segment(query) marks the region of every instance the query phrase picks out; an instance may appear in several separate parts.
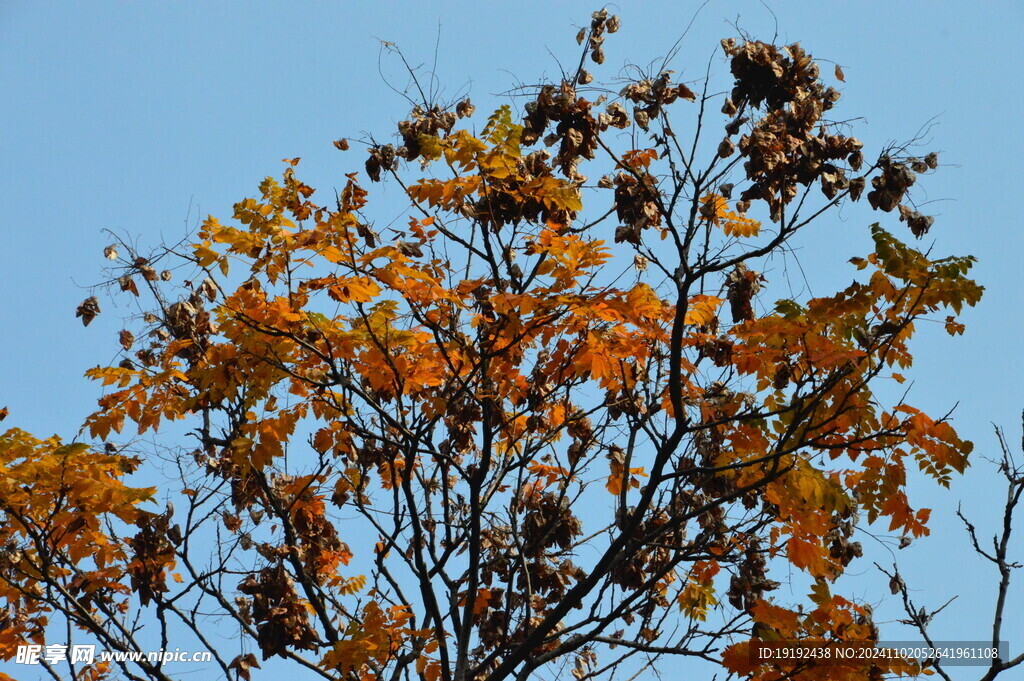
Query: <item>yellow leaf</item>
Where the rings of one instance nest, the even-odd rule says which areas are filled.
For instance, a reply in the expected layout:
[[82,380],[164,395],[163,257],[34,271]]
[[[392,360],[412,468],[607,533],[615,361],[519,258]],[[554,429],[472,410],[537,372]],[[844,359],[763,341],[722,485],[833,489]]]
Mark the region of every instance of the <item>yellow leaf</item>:
[[716,317],[718,307],[722,304],[723,300],[715,296],[699,295],[691,297],[688,302],[688,306],[684,321],[687,324],[701,325],[706,324]]

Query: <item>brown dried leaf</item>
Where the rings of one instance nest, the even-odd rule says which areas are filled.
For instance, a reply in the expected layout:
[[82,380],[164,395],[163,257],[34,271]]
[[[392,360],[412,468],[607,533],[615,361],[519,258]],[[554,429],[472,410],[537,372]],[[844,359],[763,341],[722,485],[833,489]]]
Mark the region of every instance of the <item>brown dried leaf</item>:
[[349,149],[349,144],[346,138],[341,138],[334,141],[333,144],[338,150],[345,151]]
[[838,80],[845,83],[845,76],[843,71],[841,67],[837,64],[835,67],[835,75]]
[[119,333],[119,341],[122,346],[126,351],[131,349],[134,342],[134,335],[130,331],[126,330],[121,330]]
[[118,259],[118,252],[115,245],[109,245],[104,250],[104,255],[107,259],[112,261]]

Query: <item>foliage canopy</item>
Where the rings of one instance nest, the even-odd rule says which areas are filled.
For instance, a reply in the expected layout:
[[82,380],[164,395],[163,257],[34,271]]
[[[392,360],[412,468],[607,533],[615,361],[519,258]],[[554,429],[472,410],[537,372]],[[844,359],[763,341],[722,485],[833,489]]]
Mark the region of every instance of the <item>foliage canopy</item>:
[[[87,372],[106,389],[84,427],[97,446],[39,439],[14,428],[0,437],[0,600],[0,657],[12,658],[19,643],[53,641],[65,619],[111,650],[145,650],[142,635],[191,630],[228,677],[248,679],[261,661],[278,656],[327,679],[490,680],[571,673],[578,679],[606,677],[676,654],[705,658],[746,679],[861,679],[916,670],[877,662],[852,667],[758,662],[749,653],[753,641],[873,642],[879,635],[867,605],[837,593],[835,581],[863,553],[855,532],[867,521],[906,538],[925,536],[928,510],[915,508],[905,494],[908,469],[919,469],[943,486],[965,468],[970,449],[945,418],[933,418],[876,386],[903,382],[917,321],[943,314],[949,334],[963,332],[955,316],[982,296],[968,257],[932,258],[872,224],[873,252],[849,260],[852,284],[829,296],[771,301],[762,263],[863,195],[872,209],[899,217],[920,238],[933,224],[909,200],[917,176],[937,168],[936,156],[912,157],[905,145],[885,149],[870,163],[847,125],[828,118],[840,97],[799,44],[781,48],[751,39],[722,41],[733,79],[728,97],[657,71],[613,90],[595,83],[587,59],[599,66],[618,19],[601,10],[578,36],[582,60],[561,82],[522,89],[523,115],[506,104],[482,120],[467,99],[449,106],[422,100],[398,127],[399,145],[367,141],[366,177],[398,187],[409,208],[404,228],[375,231],[367,186],[352,172],[334,202],[318,203],[297,174],[298,158],[236,205],[231,222],[209,217],[189,244],[142,256],[122,242],[107,249],[119,293],[138,298],[146,314],[119,335],[123,360]],[[130,487],[125,476],[157,458],[143,436],[159,437],[176,474],[159,491],[176,502],[154,512],[157,489]],[[202,634],[212,619],[230,621],[259,652],[226,651]],[[807,574],[807,600],[787,603],[770,575],[791,566]],[[119,670],[135,678],[169,679],[162,666],[144,661]],[[80,679],[107,678],[118,670],[99,664],[75,670]],[[78,309],[86,325],[100,310],[92,297]]]

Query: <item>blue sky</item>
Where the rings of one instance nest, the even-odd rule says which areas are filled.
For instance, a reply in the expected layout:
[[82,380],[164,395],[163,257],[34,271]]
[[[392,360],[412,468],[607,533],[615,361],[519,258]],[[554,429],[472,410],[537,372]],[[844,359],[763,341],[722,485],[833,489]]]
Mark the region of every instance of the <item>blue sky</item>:
[[[419,2],[415,3],[321,2],[36,3],[7,0],[0,4],[0,178],[0,216],[7,243],[0,251],[0,403],[12,411],[7,423],[41,434],[73,435],[98,391],[81,377],[86,368],[111,361],[123,310],[101,297],[104,313],[86,330],[74,316],[75,307],[101,278],[106,229],[131,234],[144,246],[177,239],[201,215],[230,216],[232,203],[253,193],[260,178],[280,172],[283,157],[302,156],[301,177],[325,193],[362,164],[358,155],[337,153],[330,140],[367,132],[386,138],[408,107],[385,83],[405,84],[394,58],[379,63],[379,40],[395,41],[413,62],[433,62],[450,98],[466,90],[483,109],[507,101],[495,96],[518,82],[558,75],[556,56],[570,61],[577,53],[572,37],[598,5],[578,2]],[[758,38],[771,39],[777,28],[780,42],[800,41],[815,57],[840,63],[846,72],[843,112],[865,117],[857,132],[870,148],[912,137],[930,121],[927,150],[939,150],[942,166],[917,195],[938,218],[928,240],[939,254],[973,254],[980,259],[975,275],[988,290],[980,307],[966,315],[967,335],[953,340],[937,325],[919,330],[911,402],[941,414],[958,402],[954,421],[982,455],[996,456],[992,423],[1006,426],[1011,443],[1018,441],[1024,372],[1020,359],[1022,274],[1017,195],[1024,95],[1017,85],[1024,63],[1020,42],[1024,5],[1018,2],[748,2],[712,0],[700,12],[673,66],[683,79],[699,78],[722,37],[736,35],[733,23]],[[938,639],[987,638],[995,573],[972,554],[952,512],[958,500],[983,529],[995,520],[1003,488],[979,456],[973,469],[947,492],[920,485],[918,503],[933,507],[933,537],[897,555],[923,603],[935,606],[961,594],[934,626]],[[622,16],[623,29],[606,43],[607,67],[649,62],[669,49],[694,17],[697,2],[623,3],[610,8]],[[850,279],[830,264],[867,249],[866,224],[854,215],[824,226],[801,246],[801,262],[819,294]],[[1024,627],[1008,629],[1012,653],[1024,647]],[[1024,537],[1018,538],[1015,556],[1024,559]],[[895,624],[889,638],[911,637]],[[1024,605],[1023,584],[1010,597]],[[893,559],[884,550],[873,555],[883,564]]]

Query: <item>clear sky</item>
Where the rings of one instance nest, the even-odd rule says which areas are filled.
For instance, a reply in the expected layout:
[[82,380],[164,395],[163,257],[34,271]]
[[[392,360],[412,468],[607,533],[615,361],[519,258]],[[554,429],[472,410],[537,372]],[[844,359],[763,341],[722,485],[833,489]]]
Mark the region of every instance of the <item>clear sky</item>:
[[[0,4],[0,179],[0,218],[5,240],[0,256],[0,399],[12,412],[6,423],[42,434],[73,435],[98,393],[81,375],[88,368],[112,360],[122,312],[101,296],[102,315],[85,330],[73,312],[100,277],[106,228],[135,236],[146,247],[177,239],[199,214],[230,217],[232,203],[253,193],[260,178],[281,172],[281,158],[301,156],[300,177],[326,193],[362,164],[359,155],[336,152],[330,141],[367,132],[384,139],[408,108],[386,83],[405,84],[394,58],[378,62],[380,39],[397,43],[413,62],[431,62],[450,97],[467,90],[480,108],[505,102],[499,95],[518,81],[558,75],[557,56],[569,61],[578,52],[572,36],[598,5],[591,2],[135,2],[30,2],[3,0]],[[992,423],[1005,425],[1011,442],[1019,442],[1024,372],[1020,358],[1022,284],[1018,155],[1024,147],[1021,32],[1024,27],[1024,2],[825,2],[711,0],[700,12],[673,67],[686,80],[700,77],[720,38],[736,35],[735,26],[766,40],[799,41],[816,57],[843,65],[843,112],[865,117],[857,133],[870,149],[912,137],[930,121],[927,150],[939,150],[942,166],[917,195],[938,218],[927,240],[939,254],[973,254],[980,259],[976,277],[989,289],[980,307],[966,315],[967,335],[952,340],[939,326],[920,328],[910,401],[932,413],[944,413],[956,404],[955,423],[978,446],[975,467],[949,491],[919,490],[918,503],[933,507],[933,537],[897,554],[920,603],[935,607],[961,594],[934,625],[937,639],[988,638],[995,572],[973,555],[952,512],[958,500],[982,528],[992,527],[1004,490],[982,456],[996,456]],[[676,1],[613,4],[624,28],[606,42],[607,67],[659,58],[682,35],[700,3]],[[850,278],[815,263],[818,256],[865,252],[867,231],[859,216],[819,227],[818,238],[804,242],[800,261],[820,294]],[[881,563],[891,563],[894,556],[865,536],[866,549]],[[1014,654],[1024,648],[1024,625],[1007,629]],[[1024,582],[1011,595],[1015,613],[1024,605]],[[890,639],[912,636],[895,624],[882,632]],[[1013,555],[1024,561],[1024,530]],[[887,227],[909,239],[893,215]],[[952,672],[976,679],[970,668]]]

